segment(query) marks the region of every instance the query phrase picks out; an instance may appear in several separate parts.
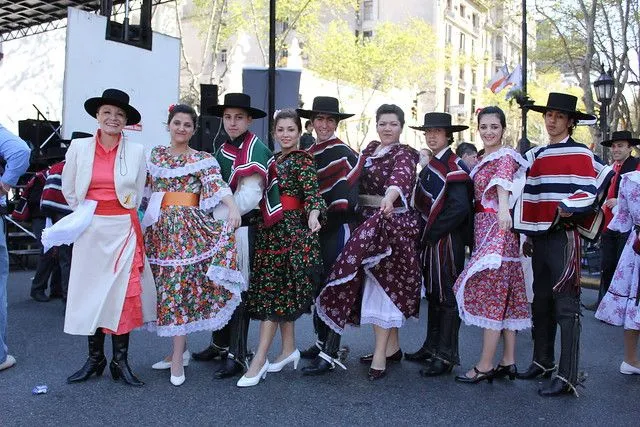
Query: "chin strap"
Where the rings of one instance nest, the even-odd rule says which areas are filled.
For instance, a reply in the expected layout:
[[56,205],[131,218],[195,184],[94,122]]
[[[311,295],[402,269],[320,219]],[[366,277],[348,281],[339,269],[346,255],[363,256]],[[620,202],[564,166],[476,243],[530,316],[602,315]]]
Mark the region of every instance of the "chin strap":
[[537,362],[538,361],[532,360],[533,364],[543,370],[543,374],[546,373],[555,371],[556,367],[557,367],[555,364],[552,366],[548,368],[544,366]]
[[334,368],[336,364],[337,365],[341,367],[342,369],[347,370],[347,367],[341,362],[339,358],[333,358],[327,354],[322,351],[317,355],[321,358],[331,364],[332,368]]
[[566,384],[569,388],[572,393],[577,397],[579,397],[579,395],[575,386],[572,384],[565,378],[559,375],[556,375],[556,378],[560,380]]

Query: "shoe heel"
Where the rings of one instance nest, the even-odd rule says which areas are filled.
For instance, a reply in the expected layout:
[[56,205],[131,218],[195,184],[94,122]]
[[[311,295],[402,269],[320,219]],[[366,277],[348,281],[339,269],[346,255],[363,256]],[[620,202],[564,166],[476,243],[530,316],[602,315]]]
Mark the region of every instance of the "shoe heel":
[[110,372],[113,380],[117,382],[120,378],[120,372],[118,368],[114,364],[110,364],[109,369],[110,367]]
[[516,374],[515,373],[511,373],[507,376],[509,376],[509,378],[511,381],[515,380],[516,376]]
[[300,359],[301,358],[298,358],[293,360],[293,366],[294,370],[297,370],[297,367],[299,363]]
[[488,376],[487,379],[488,383],[491,384],[492,384],[494,379],[493,376]]
[[102,375],[106,367],[106,360],[103,360],[96,368],[95,373],[97,377],[103,376]]
[[553,371],[554,370],[550,370],[550,371],[543,373],[542,377],[546,379],[550,379],[552,377]]

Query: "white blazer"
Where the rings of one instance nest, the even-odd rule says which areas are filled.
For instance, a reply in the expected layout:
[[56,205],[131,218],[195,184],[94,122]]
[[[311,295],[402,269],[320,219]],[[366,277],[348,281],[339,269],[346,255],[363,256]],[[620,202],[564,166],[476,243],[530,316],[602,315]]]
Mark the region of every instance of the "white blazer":
[[[141,144],[131,142],[123,139],[117,147],[116,159],[114,167],[114,174],[115,192],[122,206],[128,209],[137,208],[141,203],[146,177],[146,162],[144,148]],[[75,210],[85,199],[91,181],[96,145],[95,137],[74,139],[66,152],[66,163],[62,173],[62,192],[70,207]]]

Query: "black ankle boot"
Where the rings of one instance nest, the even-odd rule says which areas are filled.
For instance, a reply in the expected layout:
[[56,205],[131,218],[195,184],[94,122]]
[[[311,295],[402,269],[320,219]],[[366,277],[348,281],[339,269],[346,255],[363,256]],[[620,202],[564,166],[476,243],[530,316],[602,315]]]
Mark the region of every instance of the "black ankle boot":
[[217,370],[214,374],[214,379],[223,379],[239,375],[243,373],[248,369],[246,365],[244,365],[236,360],[232,355],[229,355],[223,362],[220,369]]
[[104,353],[104,346],[105,334],[99,328],[94,335],[88,336],[89,357],[82,368],[67,378],[67,384],[86,381],[91,375],[101,376],[106,366],[106,359]]
[[115,381],[119,380],[120,378],[128,385],[139,387],[145,384],[137,378],[132,371],[128,363],[129,334],[128,334],[116,335],[112,335],[113,358],[109,366],[112,377]]

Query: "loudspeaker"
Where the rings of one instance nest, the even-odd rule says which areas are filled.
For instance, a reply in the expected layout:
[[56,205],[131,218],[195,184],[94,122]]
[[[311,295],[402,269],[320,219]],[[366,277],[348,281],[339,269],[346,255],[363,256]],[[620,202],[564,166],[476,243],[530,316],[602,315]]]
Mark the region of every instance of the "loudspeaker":
[[200,87],[201,92],[200,107],[200,114],[204,115],[208,114],[207,111],[212,106],[218,105],[218,86],[211,84],[201,84]]
[[220,118],[212,116],[200,116],[199,118],[198,129],[191,139],[190,144],[191,147],[197,150],[213,153],[226,141],[227,136]]
[[[19,129],[19,137],[24,140],[29,142],[34,146],[39,148],[51,135],[55,133],[54,130],[60,128],[60,122],[56,121],[49,122],[31,119],[27,119],[18,121]],[[60,138],[55,134],[49,141],[45,147],[45,150],[52,147],[60,147]]]

